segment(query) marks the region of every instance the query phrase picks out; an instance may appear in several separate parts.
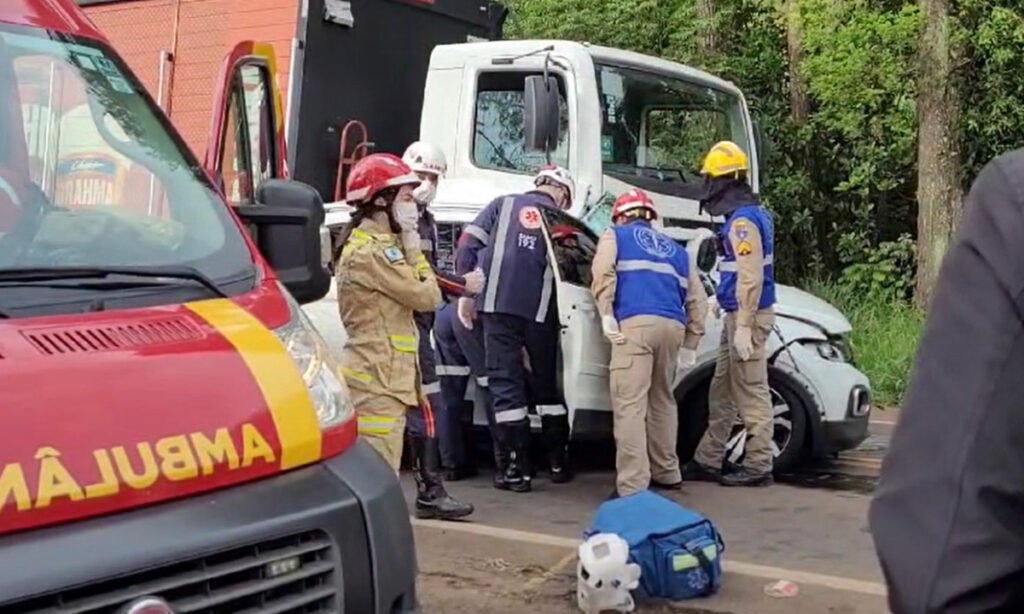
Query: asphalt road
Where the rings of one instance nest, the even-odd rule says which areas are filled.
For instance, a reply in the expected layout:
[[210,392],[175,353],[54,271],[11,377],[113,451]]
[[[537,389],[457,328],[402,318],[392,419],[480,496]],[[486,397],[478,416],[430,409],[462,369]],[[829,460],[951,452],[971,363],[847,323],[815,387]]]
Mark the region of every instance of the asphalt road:
[[[867,508],[898,412],[890,410],[873,416],[872,437],[857,450],[842,454],[838,459],[784,477],[773,487],[762,489],[730,489],[696,482],[669,496],[681,504],[704,513],[716,523],[724,536],[726,575],[721,592],[712,598],[682,604],[640,603],[637,612],[768,614],[785,612],[851,614],[886,612],[882,580],[866,521]],[[541,471],[532,493],[519,495],[495,490],[491,487],[489,469],[475,479],[448,484],[450,492],[478,508],[467,523],[414,522],[420,568],[420,595],[424,612],[562,613],[579,612],[575,604],[575,550],[597,507],[612,490],[614,478],[611,446],[592,446],[574,450],[583,469],[575,481],[566,485],[552,485]],[[332,346],[339,349],[344,342],[338,322],[337,302],[332,295],[304,308]],[[782,600],[764,595],[765,586],[783,578],[801,587],[798,596]],[[416,490],[410,475],[403,474],[403,484],[411,506]]]

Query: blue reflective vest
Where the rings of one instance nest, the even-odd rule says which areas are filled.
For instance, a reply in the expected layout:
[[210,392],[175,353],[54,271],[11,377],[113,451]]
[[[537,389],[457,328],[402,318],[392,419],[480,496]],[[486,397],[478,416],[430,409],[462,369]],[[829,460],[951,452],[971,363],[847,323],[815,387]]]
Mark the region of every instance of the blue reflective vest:
[[657,231],[644,221],[636,221],[614,228],[617,253],[616,265],[617,279],[613,310],[616,319],[621,322],[631,317],[643,315],[659,316],[686,323],[685,303],[688,284],[689,263],[687,252],[671,239]]
[[738,272],[736,257],[729,238],[729,232],[737,220],[747,220],[755,226],[760,234],[764,256],[764,279],[758,309],[766,309],[773,306],[776,301],[773,259],[774,251],[774,230],[772,218],[766,209],[758,204],[744,206],[735,210],[720,230],[720,238],[724,254],[719,265],[720,279],[716,294],[719,305],[727,312],[737,311],[739,307],[736,292]]

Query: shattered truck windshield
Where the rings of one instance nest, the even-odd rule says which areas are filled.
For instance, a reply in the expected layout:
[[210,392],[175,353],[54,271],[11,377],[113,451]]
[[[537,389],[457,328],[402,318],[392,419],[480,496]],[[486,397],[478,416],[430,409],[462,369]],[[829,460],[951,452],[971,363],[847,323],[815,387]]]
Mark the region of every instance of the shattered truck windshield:
[[33,28],[0,26],[0,277],[25,270],[57,270],[65,280],[64,268],[94,270],[120,266],[174,268],[215,280],[252,276],[252,260],[240,231],[198,164],[118,58],[99,44]]
[[691,184],[697,181],[702,158],[715,142],[730,139],[749,152],[741,100],[738,96],[713,88],[665,75],[597,62],[596,67],[602,114],[601,151],[603,167],[606,174],[648,189],[656,189],[650,182],[666,182],[674,184]]

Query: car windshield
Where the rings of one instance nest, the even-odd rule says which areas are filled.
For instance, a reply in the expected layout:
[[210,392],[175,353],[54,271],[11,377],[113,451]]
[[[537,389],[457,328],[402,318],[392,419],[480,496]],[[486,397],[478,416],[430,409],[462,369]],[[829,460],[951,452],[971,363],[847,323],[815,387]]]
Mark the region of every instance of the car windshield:
[[34,28],[0,26],[0,276],[11,269],[98,268],[125,265],[140,267],[185,267],[218,282],[253,276],[253,262],[241,232],[198,163],[117,56],[99,43]]
[[738,96],[713,88],[669,76],[597,62],[596,67],[602,113],[601,153],[605,173],[629,181],[633,177],[645,180],[643,187],[650,182],[693,183],[697,180],[702,158],[715,142],[730,139],[749,152],[742,103]]

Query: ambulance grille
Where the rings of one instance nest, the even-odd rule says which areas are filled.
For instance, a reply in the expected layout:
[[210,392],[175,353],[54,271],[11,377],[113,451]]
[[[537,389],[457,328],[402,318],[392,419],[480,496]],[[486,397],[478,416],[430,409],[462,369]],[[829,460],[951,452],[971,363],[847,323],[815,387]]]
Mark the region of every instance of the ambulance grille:
[[254,544],[175,564],[96,583],[0,608],[1,614],[106,614],[119,611],[142,597],[157,597],[167,602],[175,614],[312,614],[341,612],[341,597],[338,593],[340,566],[336,547],[326,533],[318,530]]
[[25,337],[37,350],[46,355],[58,355],[126,349],[192,341],[201,337],[202,333],[198,327],[186,318],[162,318],[151,320],[102,326],[75,327],[56,330],[30,331],[23,333]]

